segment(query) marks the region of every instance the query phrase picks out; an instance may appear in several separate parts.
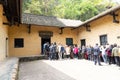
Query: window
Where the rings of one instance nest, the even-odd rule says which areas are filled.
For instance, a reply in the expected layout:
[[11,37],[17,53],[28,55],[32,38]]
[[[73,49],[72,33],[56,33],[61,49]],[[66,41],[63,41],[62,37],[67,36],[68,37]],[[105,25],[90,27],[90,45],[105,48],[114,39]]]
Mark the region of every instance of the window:
[[66,45],[73,45],[73,38],[66,38]]
[[106,45],[108,41],[107,40],[107,35],[101,35],[100,38],[100,45]]
[[22,38],[15,38],[14,41],[14,47],[16,48],[20,48],[24,47],[24,39]]

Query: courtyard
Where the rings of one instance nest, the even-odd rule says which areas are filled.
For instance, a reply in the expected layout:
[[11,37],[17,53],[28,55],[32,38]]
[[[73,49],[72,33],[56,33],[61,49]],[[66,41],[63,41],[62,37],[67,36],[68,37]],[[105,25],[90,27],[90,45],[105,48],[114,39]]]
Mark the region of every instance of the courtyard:
[[120,72],[120,68],[118,66],[114,65],[115,64],[109,65],[104,63],[100,63],[103,65],[102,66],[96,65],[94,65],[94,62],[86,60],[82,59],[84,60],[72,59],[65,59],[63,60],[39,60],[27,62],[24,62],[20,63],[19,67],[18,80],[120,80],[120,75],[119,77]]
[[[57,44],[59,43],[63,45],[63,46],[76,44],[80,47],[89,45],[93,46],[97,43],[100,45],[105,45],[109,43],[109,45],[119,44],[117,45],[120,46],[120,4],[118,3],[114,6],[103,3],[106,5],[102,5],[103,1],[111,1],[113,0],[76,0],[76,1],[72,0],[65,0],[67,1],[61,0],[17,0],[0,0],[0,56],[0,80],[120,80],[120,67],[119,67],[115,65],[114,64],[110,65],[103,63],[102,62],[102,66],[96,65],[94,65],[94,62],[83,59],[75,59],[53,60],[42,60],[45,58],[40,59],[44,49],[43,45],[47,42],[52,43],[56,42]],[[59,12],[61,17],[55,17],[58,13],[54,16],[41,14],[36,14],[37,13],[41,13],[41,9],[42,10],[49,14],[54,12]],[[50,5],[47,4],[43,5],[42,6],[42,1],[43,3],[44,4],[46,2],[50,4],[51,8],[45,8]],[[59,2],[57,1],[62,1],[62,5],[57,3]],[[95,1],[101,1],[99,4]],[[102,12],[96,11],[98,10],[103,10]],[[69,4],[67,4],[71,1],[74,1]],[[85,1],[87,2],[82,3],[81,1]],[[60,10],[58,11],[57,10],[57,6]],[[54,11],[52,12],[51,12],[53,7]],[[66,12],[61,14],[61,8],[62,12]],[[53,6],[54,2],[56,4]],[[48,11],[49,10],[51,10],[50,13]],[[119,47],[119,52],[120,53],[120,52],[120,48]],[[75,13],[77,13],[76,17]],[[63,14],[65,14],[64,16],[63,18]],[[35,59],[33,58],[35,55]],[[75,2],[78,1],[80,1],[80,2]],[[35,12],[35,14],[34,13],[30,12]],[[23,60],[23,62],[20,61]],[[86,3],[89,2],[91,3]],[[74,17],[76,18],[71,18]],[[72,49],[71,52],[73,51]]]

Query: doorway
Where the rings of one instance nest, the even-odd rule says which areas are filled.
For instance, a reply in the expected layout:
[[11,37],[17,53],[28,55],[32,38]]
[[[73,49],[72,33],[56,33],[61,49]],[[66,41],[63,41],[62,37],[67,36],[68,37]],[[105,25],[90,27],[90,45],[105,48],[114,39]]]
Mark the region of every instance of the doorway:
[[6,38],[5,49],[6,49],[5,52],[6,50],[6,55],[4,56],[8,57],[8,38]]
[[43,47],[44,43],[49,42],[50,45],[51,41],[51,38],[49,37],[42,37],[41,40],[41,54],[43,54]]
[[81,41],[81,48],[83,45],[86,46],[86,40],[84,39],[79,40]]

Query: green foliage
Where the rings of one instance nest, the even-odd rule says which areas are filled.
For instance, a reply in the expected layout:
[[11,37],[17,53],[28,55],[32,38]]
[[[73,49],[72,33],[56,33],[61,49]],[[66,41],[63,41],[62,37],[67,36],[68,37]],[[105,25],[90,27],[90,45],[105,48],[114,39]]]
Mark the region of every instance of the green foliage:
[[107,9],[105,8],[111,4],[113,3],[107,2],[109,0],[23,0],[23,5],[22,9],[23,13],[29,13],[41,15],[54,16],[56,16],[60,18],[72,19],[76,19],[79,20],[84,21],[96,15],[105,10]]

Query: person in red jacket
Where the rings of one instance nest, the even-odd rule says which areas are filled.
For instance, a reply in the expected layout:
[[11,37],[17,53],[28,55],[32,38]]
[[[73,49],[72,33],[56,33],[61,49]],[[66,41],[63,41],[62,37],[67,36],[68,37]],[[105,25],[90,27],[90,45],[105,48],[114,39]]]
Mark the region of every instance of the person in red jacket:
[[78,55],[78,49],[77,45],[74,45],[73,51],[74,55],[75,58],[79,58]]

